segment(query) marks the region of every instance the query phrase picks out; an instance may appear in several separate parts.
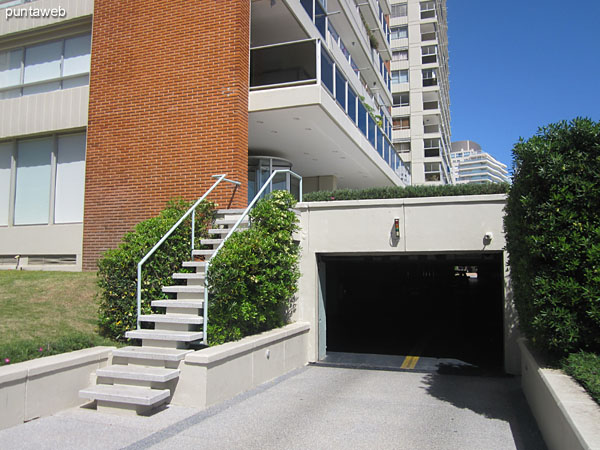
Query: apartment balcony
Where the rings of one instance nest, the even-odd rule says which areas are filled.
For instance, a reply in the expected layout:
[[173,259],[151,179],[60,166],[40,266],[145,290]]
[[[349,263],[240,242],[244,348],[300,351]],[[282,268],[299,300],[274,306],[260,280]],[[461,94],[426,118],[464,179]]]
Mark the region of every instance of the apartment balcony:
[[421,39],[422,42],[426,42],[429,44],[434,44],[437,40],[437,27],[435,23],[425,23],[420,25]]
[[[384,55],[387,60],[391,59],[391,48],[390,31],[388,23],[385,18],[385,15],[389,15],[389,7],[387,13],[384,14],[380,1],[376,0],[356,0],[355,3],[364,19],[377,43],[377,50]],[[337,0],[330,0],[331,3]]]
[[251,57],[249,117],[249,148],[251,153],[280,157],[291,162],[295,171],[304,176],[321,176],[336,175],[339,187],[361,188],[366,187],[410,184],[410,175],[402,160],[396,153],[390,141],[391,125],[387,117],[368,111],[369,107],[360,98],[365,93],[359,80],[353,72],[348,76],[351,67],[348,61],[336,59],[320,39],[310,39],[301,41],[251,48]]

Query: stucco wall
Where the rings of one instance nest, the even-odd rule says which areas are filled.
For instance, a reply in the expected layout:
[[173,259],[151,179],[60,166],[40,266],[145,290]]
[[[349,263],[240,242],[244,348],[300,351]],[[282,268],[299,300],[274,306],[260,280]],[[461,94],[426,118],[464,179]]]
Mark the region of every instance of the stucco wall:
[[[312,323],[309,339],[309,357],[312,362],[318,359],[318,287],[317,254],[404,254],[413,253],[502,252],[505,246],[502,217],[506,196],[499,194],[494,195],[374,200],[299,203],[301,231],[298,237],[302,246],[301,267],[302,275],[299,286],[299,301],[296,311],[296,319]],[[518,346],[516,342],[516,317],[512,303],[506,258],[504,267],[505,285],[505,370],[510,373],[518,373],[520,369]],[[396,240],[391,236],[395,218],[400,219],[400,238]],[[492,233],[493,239],[487,245],[484,241],[485,233]]]

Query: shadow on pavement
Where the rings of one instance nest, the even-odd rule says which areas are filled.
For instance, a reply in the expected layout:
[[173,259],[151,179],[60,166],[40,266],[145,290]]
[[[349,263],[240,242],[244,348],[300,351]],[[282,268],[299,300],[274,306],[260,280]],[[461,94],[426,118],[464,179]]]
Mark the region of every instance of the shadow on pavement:
[[541,435],[520,387],[520,378],[510,376],[482,376],[481,372],[477,373],[472,368],[441,364],[436,372],[426,374],[423,379],[424,389],[433,397],[451,404],[455,407],[463,409],[468,409],[487,418],[505,421],[510,425],[516,448],[520,450],[543,450],[547,448]]

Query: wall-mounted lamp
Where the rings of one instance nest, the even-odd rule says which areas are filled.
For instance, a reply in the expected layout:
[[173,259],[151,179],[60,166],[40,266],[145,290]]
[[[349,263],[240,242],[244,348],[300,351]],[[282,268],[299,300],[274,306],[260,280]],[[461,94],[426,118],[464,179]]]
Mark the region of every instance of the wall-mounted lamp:
[[394,234],[397,239],[400,237],[400,220],[399,218],[395,218],[394,221]]
[[489,232],[486,232],[483,238],[484,247],[485,246],[490,245],[493,239],[493,233],[488,231]]

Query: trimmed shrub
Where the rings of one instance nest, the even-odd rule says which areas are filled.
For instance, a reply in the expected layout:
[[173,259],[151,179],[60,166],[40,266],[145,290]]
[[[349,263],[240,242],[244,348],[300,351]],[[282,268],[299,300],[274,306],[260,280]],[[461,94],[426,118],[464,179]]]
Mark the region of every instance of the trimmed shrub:
[[[136,328],[137,312],[137,264],[147,253],[182,216],[192,205],[180,199],[170,200],[165,209],[158,216],[139,223],[132,232],[127,233],[118,248],[106,251],[98,264],[98,283],[101,288],[99,314],[100,333],[117,341],[125,341],[125,332]],[[161,290],[163,285],[173,284],[171,276],[175,272],[182,271],[181,267],[182,261],[190,259],[191,239],[191,216],[183,222],[143,266],[142,271],[142,314],[152,313],[150,303],[153,300],[168,298]],[[214,219],[214,203],[203,201],[196,210],[196,248],[200,248],[199,239],[205,237],[207,229]]]
[[216,256],[212,258],[208,275],[208,281],[210,293],[208,331],[209,345],[216,345],[282,326],[288,321],[292,305],[292,297],[297,289],[299,248],[292,238],[292,234],[297,228],[297,217],[291,209],[295,203],[293,196],[285,191],[274,191],[269,198],[259,201],[250,214],[252,226],[247,230],[234,233],[228,240]]
[[564,371],[580,383],[589,393],[596,402],[600,404],[600,355],[583,352],[579,352],[569,355],[563,362],[562,367]]
[[513,148],[514,164],[513,183],[508,196],[504,223],[516,306],[519,314],[521,328],[535,347],[557,356],[583,349],[599,352],[600,348],[600,124],[587,119],[576,119],[570,123],[562,122],[541,128],[535,136],[526,141],[521,139]]
[[449,185],[423,186],[391,187],[386,187],[372,188],[357,190],[348,189],[331,191],[321,191],[309,193],[303,196],[303,201],[309,202],[318,201],[330,201],[353,200],[402,198],[428,197],[451,196],[496,194],[507,193],[510,186],[506,183],[497,184],[487,183],[485,184],[471,184]]

